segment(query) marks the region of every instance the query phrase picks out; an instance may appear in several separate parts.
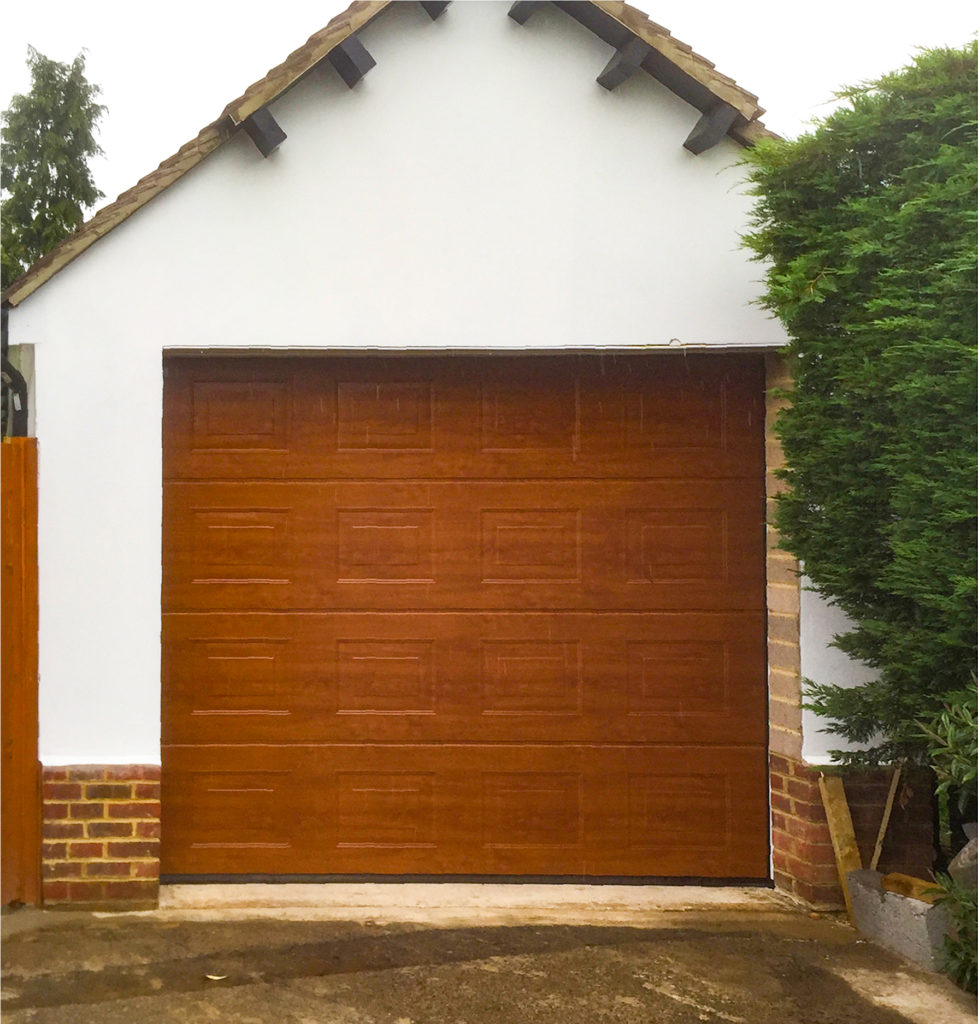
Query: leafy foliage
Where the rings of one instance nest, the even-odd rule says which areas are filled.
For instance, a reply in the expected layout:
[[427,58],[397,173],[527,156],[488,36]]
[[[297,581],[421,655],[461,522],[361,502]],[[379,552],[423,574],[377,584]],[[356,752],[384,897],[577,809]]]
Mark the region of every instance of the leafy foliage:
[[80,53],[70,65],[56,62],[29,47],[27,62],[33,79],[30,93],[15,95],[3,113],[0,182],[3,198],[0,210],[2,233],[2,287],[6,287],[82,223],[85,209],[91,207],[103,194],[96,188],[87,161],[101,151],[95,140],[95,129],[106,108],[95,101],[100,89],[85,80],[85,56]]
[[950,928],[943,941],[943,971],[965,991],[978,994],[978,890],[956,881],[948,875],[938,874],[938,890],[935,901],[946,906],[950,921]]
[[928,723],[920,725],[929,745],[929,759],[938,779],[937,794],[955,792],[962,803],[974,796],[978,777],[978,684],[973,682],[970,689],[948,695],[943,710]]
[[777,425],[789,467],[781,473],[791,489],[778,499],[776,518],[783,546],[800,558],[816,590],[843,610],[855,625],[834,641],[845,653],[878,669],[878,680],[853,689],[809,684],[808,705],[831,721],[831,731],[871,748],[862,754],[833,753],[841,760],[874,762],[925,757],[926,745],[915,722],[932,719],[947,694],[966,688],[976,652],[976,366],[978,327],[975,236],[978,223],[978,163],[975,146],[978,117],[978,42],[957,50],[925,51],[909,68],[842,93],[848,104],[794,142],[763,142],[746,158],[758,205],[746,245],[769,264],[763,304],[781,319],[792,338],[788,351],[796,383]]

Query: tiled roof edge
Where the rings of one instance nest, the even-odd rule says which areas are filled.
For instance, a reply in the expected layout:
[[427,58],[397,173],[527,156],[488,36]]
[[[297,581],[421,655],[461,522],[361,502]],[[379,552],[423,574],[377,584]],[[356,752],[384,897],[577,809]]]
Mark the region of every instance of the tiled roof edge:
[[333,18],[282,63],[272,69],[227,106],[220,117],[202,129],[199,134],[116,199],[99,211],[4,290],[0,298],[4,305],[17,305],[106,234],[175,182],[231,137],[239,123],[283,92],[333,48],[383,11],[393,0],[354,0],[351,6]]
[[701,84],[717,97],[736,109],[749,122],[753,121],[765,111],[759,106],[758,97],[739,86],[733,79],[717,71],[714,64],[692,50],[690,46],[677,39],[666,29],[654,22],[642,11],[621,0],[589,0],[592,4],[617,21],[630,32],[651,46],[682,71]]
[[97,241],[185,174],[221,145],[231,134],[231,128],[215,122],[201,130],[197,137],[181,147],[177,153],[163,161],[157,168],[138,181],[136,185],[119,195],[117,199],[101,209],[52,250],[33,264],[27,272],[7,287],[0,297],[5,305],[15,306]]
[[[114,201],[104,207],[3,291],[0,302],[14,307],[119,224],[175,182],[226,141],[248,116],[280,95],[342,42],[384,11],[394,0],[356,0],[346,9],[237,98],[227,105],[219,118],[202,129],[200,133]],[[734,80],[716,71],[715,66],[650,19],[645,13],[620,0],[588,0],[648,44],[719,98],[734,107],[747,123],[732,127],[729,134],[742,145],[751,146],[763,137],[778,138],[756,118],[763,112],[755,95],[738,86]]]
[[284,62],[270,70],[262,79],[248,87],[242,95],[227,105],[223,113],[235,124],[240,124],[256,111],[277,97],[320,61],[341,42],[358,31],[386,9],[393,0],[356,0],[346,10],[332,19],[326,27],[313,34],[304,45],[291,53]]

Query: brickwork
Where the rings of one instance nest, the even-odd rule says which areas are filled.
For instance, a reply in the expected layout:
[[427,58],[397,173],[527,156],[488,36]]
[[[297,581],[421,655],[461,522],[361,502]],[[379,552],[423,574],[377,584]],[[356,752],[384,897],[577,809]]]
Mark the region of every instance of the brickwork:
[[775,390],[790,387],[791,379],[783,357],[770,353],[766,358],[766,411],[765,430],[766,444],[767,552],[768,670],[769,700],[769,741],[771,751],[789,758],[800,759],[802,750],[800,662],[800,587],[797,562],[789,553],[778,548],[779,535],[772,524],[776,496],[786,487],[775,475],[775,471],[785,465],[780,443],[773,431],[774,420],[787,402],[773,394]]
[[44,904],[71,903],[155,906],[159,897],[160,767],[150,765],[106,766],[45,767],[43,773],[42,896]]
[[[773,753],[770,758],[771,776],[772,836],[774,881],[778,888],[815,908],[840,908],[843,903],[831,841],[818,784],[820,770]],[[906,772],[898,789],[877,869],[883,873],[895,871],[931,879],[935,852],[933,841],[933,782],[927,769]],[[856,770],[845,774],[844,784],[863,865],[869,867],[881,822],[892,775],[890,768]]]
[[[902,773],[878,867],[883,873],[900,872],[927,879],[931,879],[936,853],[934,842],[934,778],[927,768]],[[885,768],[848,773],[845,778],[847,798],[864,865],[869,866],[893,770]]]
[[818,770],[807,767],[799,761],[773,753],[770,758],[771,778],[771,811],[773,879],[777,888],[816,908],[827,909],[842,906],[842,898],[831,840],[818,785]]

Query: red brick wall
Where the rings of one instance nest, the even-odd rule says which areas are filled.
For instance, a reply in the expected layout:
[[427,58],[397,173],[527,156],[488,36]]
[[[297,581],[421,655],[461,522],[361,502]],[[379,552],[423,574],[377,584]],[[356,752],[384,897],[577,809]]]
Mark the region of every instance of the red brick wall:
[[772,753],[770,758],[771,778],[771,809],[773,878],[777,888],[814,907],[833,908],[841,906],[843,901],[829,832],[818,786],[818,772],[795,760]]
[[45,905],[65,902],[95,904],[157,905],[159,884],[160,768],[152,765],[44,767],[43,773],[42,896]]
[[[914,769],[903,773],[897,789],[891,816],[878,867],[882,873],[899,872],[931,880],[936,855],[934,829],[934,779],[928,769]],[[845,786],[852,819],[864,866],[869,866],[892,775],[892,769],[886,768],[846,773]]]
[[[831,842],[818,784],[819,770],[773,753],[770,758],[771,774],[772,837],[774,881],[778,888],[817,908],[841,908],[843,901]],[[935,856],[933,826],[933,784],[928,770],[906,771],[897,791],[877,870],[886,873],[894,871],[930,879]],[[854,770],[843,775],[845,789],[864,868],[870,866],[893,772],[891,768]]]

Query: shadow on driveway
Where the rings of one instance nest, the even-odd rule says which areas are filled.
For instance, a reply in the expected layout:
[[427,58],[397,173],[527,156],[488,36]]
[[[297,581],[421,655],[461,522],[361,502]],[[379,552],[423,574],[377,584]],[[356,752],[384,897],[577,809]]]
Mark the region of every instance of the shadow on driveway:
[[43,927],[17,931],[3,945],[3,1016],[8,1022],[129,1022],[208,1021],[370,1024],[488,1024],[494,1022],[581,1024],[603,1021],[679,1024],[719,1021],[735,1024],[956,1024],[974,1019],[971,1002],[946,982],[861,941],[844,925],[800,917],[787,929],[763,921],[691,927],[522,926],[453,928],[299,921],[175,921],[159,915],[52,915],[37,918]]

